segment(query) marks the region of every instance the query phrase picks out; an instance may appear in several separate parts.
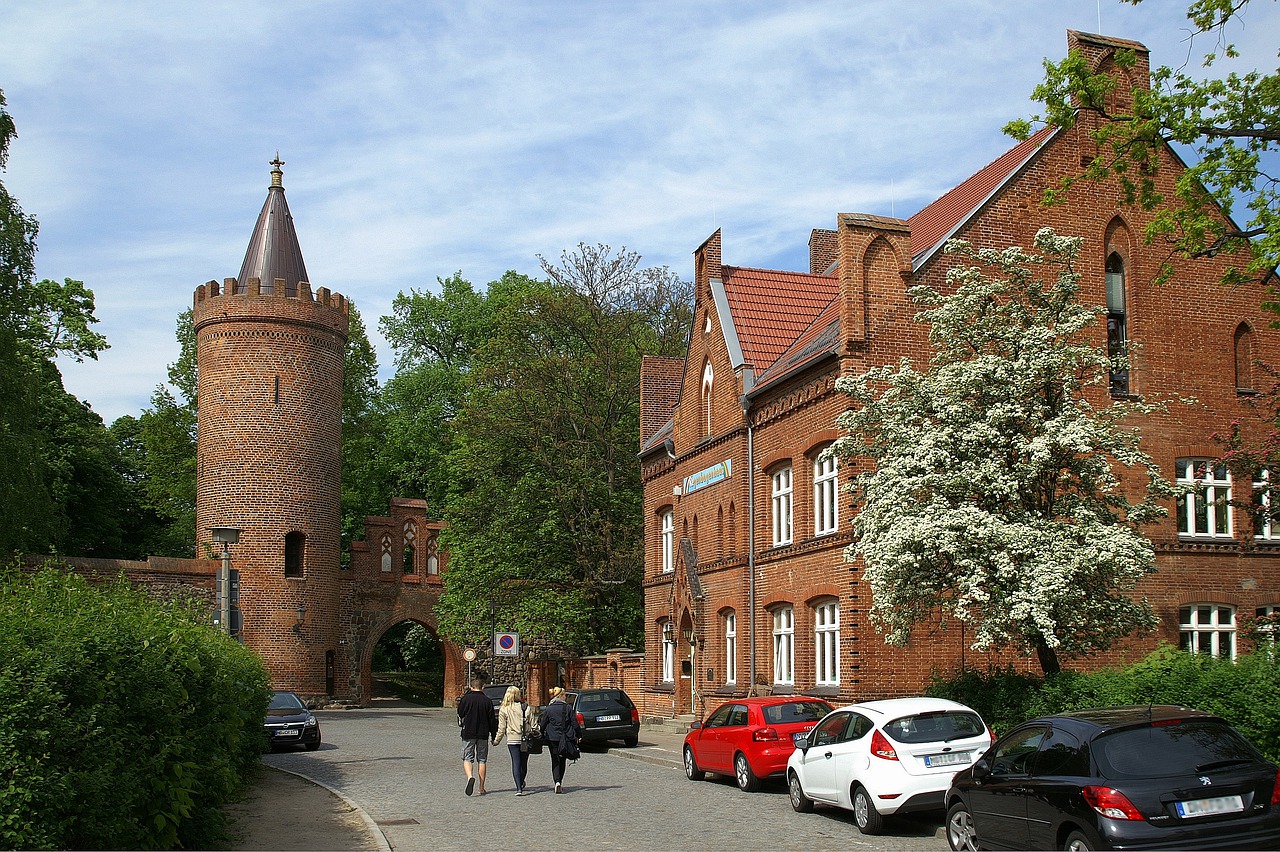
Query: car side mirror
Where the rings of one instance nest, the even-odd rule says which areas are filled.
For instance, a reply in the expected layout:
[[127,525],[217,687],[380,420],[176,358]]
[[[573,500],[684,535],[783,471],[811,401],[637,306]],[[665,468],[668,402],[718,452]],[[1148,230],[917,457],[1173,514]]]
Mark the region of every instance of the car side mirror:
[[985,757],[979,759],[971,766],[971,776],[975,781],[979,781],[992,775],[992,770],[990,765]]
[[703,725],[701,721],[694,721],[690,723],[690,730],[694,730],[701,729]]
[[805,753],[810,747],[809,735],[807,733],[800,736],[795,739],[795,748]]

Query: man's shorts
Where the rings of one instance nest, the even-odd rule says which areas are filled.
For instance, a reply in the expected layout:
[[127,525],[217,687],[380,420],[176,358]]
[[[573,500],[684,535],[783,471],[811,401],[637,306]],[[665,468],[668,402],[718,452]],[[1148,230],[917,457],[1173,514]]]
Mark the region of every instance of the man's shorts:
[[480,763],[486,763],[489,744],[488,738],[482,738],[473,740],[464,740],[462,744],[462,760],[465,762]]

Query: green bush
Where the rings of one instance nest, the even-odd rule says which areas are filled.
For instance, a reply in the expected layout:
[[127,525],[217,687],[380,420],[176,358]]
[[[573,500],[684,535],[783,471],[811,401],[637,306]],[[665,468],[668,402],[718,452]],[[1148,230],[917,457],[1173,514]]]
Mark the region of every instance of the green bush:
[[258,764],[262,741],[261,722],[269,695],[267,674],[256,656],[210,626],[207,608],[188,599],[159,600],[120,582],[96,586],[58,567],[48,566],[31,575],[9,568],[0,575],[0,780],[0,845],[5,848],[122,849],[213,848],[228,843],[222,805],[235,797]]
[[967,669],[945,678],[936,678],[926,692],[931,695],[953,699],[976,709],[998,735],[1028,719],[1044,715],[1103,706],[1161,704],[1176,704],[1215,713],[1226,719],[1273,761],[1280,762],[1280,666],[1271,648],[1231,661],[1183,652],[1166,646],[1158,649],[1139,662],[1126,668],[1110,668],[1088,673],[1065,671],[1046,678],[995,669],[982,673]]

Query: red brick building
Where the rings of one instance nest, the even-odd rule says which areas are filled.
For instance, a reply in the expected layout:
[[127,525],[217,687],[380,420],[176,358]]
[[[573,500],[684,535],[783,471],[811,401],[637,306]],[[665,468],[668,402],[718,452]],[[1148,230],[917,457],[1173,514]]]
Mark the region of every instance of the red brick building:
[[[700,714],[722,696],[795,691],[846,701],[919,692],[930,677],[963,663],[985,665],[955,621],[923,626],[904,649],[888,646],[869,624],[870,591],[843,552],[851,542],[847,473],[818,455],[838,437],[834,424],[849,399],[835,390],[836,379],[908,357],[923,367],[929,356],[926,334],[905,291],[916,282],[941,288],[953,259],[941,251],[947,238],[962,238],[980,247],[1025,246],[1042,226],[1085,239],[1078,265],[1084,301],[1107,306],[1111,333],[1133,352],[1132,370],[1113,377],[1111,394],[1199,400],[1140,423],[1144,448],[1172,481],[1220,453],[1210,436],[1237,418],[1248,420],[1257,362],[1280,361],[1280,335],[1262,310],[1263,286],[1228,289],[1217,283],[1229,259],[1180,260],[1169,283],[1152,284],[1169,251],[1142,241],[1151,214],[1120,204],[1120,190],[1109,184],[1077,184],[1063,205],[1044,207],[1042,193],[1097,154],[1086,120],[1073,130],[1043,129],[907,220],[841,213],[833,230],[814,230],[807,273],[746,268],[723,263],[719,230],[695,250],[695,319],[685,359],[645,359],[641,385],[641,438],[646,528],[644,705],[654,715]],[[1221,501],[1229,488],[1246,494],[1252,485],[1211,470],[1187,510],[1146,531],[1156,545],[1158,570],[1140,588],[1161,618],[1158,630],[1086,665],[1134,659],[1163,641],[1231,655],[1241,619],[1280,605],[1280,536]],[[1118,98],[1150,83],[1147,50],[1133,42],[1069,31],[1067,46],[1119,75]],[[1163,151],[1157,182],[1167,197],[1183,164],[1172,150]],[[1125,72],[1113,63],[1117,49],[1135,50],[1139,60]],[[999,660],[1038,671],[1034,657]],[[1099,324],[1098,345],[1108,345],[1108,329]]]

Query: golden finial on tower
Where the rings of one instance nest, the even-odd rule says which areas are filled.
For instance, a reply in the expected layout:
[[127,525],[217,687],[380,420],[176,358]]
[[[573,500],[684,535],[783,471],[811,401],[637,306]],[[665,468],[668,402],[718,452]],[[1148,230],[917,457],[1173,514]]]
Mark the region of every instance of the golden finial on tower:
[[282,187],[282,171],[281,167],[285,163],[279,159],[279,152],[277,151],[274,160],[269,163],[273,166],[272,174],[272,187]]

